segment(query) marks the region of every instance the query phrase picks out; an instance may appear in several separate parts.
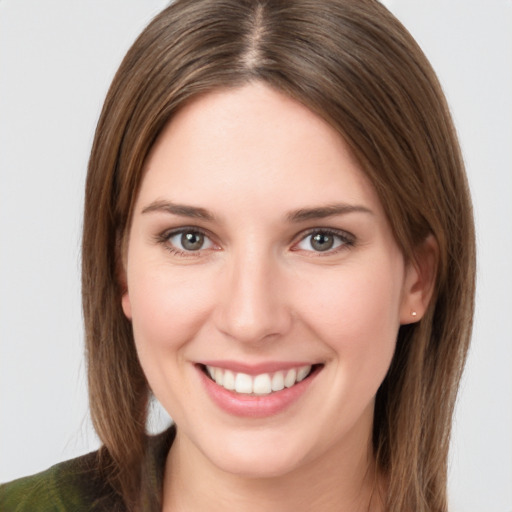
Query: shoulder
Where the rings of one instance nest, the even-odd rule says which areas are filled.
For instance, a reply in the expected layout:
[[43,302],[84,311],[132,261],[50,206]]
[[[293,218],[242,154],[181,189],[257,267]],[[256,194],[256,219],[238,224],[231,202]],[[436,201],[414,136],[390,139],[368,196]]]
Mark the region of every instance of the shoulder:
[[[43,472],[0,485],[0,512],[124,512],[125,508],[121,498],[108,483],[108,479],[101,468],[108,468],[109,458],[100,450],[56,465]],[[175,438],[176,428],[174,423],[169,429],[155,436],[148,436],[144,464],[147,493],[158,497],[161,493],[166,456]],[[143,510],[150,510],[149,506]]]
[[5,484],[0,485],[0,511],[5,512],[71,512],[114,510],[119,509],[115,502],[115,495],[98,472],[99,451],[85,455],[56,465],[43,472],[27,477],[21,478]]

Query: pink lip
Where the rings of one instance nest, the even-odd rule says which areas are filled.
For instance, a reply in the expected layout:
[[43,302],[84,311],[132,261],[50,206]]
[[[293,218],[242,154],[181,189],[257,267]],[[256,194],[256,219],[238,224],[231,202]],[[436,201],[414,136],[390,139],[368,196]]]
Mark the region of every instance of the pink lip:
[[[201,366],[197,365],[197,369],[203,385],[208,395],[217,406],[229,414],[242,417],[257,418],[267,417],[278,414],[286,409],[303,396],[315,378],[321,370],[323,366],[317,366],[307,378],[291,387],[268,395],[258,396],[240,394],[227,390],[217,384],[205,374]],[[221,366],[219,361],[216,361],[214,366]],[[279,364],[279,369],[283,369],[283,365]],[[290,367],[297,367],[296,362]]]

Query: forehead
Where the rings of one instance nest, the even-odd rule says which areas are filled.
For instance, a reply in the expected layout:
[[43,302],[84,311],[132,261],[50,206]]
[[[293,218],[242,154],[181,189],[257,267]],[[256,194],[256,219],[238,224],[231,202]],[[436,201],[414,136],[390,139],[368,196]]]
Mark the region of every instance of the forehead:
[[254,83],[239,88],[218,90],[196,98],[181,109],[168,124],[156,142],[146,162],[144,176],[139,197],[142,202],[165,198],[193,204],[198,201],[208,208],[219,207],[219,201],[247,209],[250,205],[257,209],[272,201],[286,208],[294,208],[299,203],[312,203],[367,202],[374,206],[378,201],[374,190],[348,146],[336,130],[305,106],[283,94],[260,83]]

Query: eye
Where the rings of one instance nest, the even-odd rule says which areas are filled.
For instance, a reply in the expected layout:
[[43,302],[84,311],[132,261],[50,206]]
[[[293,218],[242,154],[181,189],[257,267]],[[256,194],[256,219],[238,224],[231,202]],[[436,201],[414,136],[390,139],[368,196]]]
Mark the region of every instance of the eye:
[[182,229],[178,231],[168,232],[162,236],[162,240],[172,252],[181,253],[186,253],[197,252],[203,250],[211,249],[215,247],[215,245],[209,237],[204,233],[196,229]]
[[347,233],[330,230],[316,230],[310,232],[295,245],[295,250],[301,250],[313,252],[338,252],[335,250],[354,245],[354,238]]

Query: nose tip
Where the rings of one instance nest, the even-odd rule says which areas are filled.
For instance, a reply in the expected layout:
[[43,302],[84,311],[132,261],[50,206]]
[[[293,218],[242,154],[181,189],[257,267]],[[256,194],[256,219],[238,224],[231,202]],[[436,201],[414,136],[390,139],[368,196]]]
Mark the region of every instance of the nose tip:
[[229,277],[224,282],[218,304],[217,327],[223,334],[244,343],[251,343],[274,339],[285,334],[290,328],[292,321],[291,312],[286,302],[284,291],[278,269],[272,267],[268,264],[262,265],[240,266],[237,271],[229,272]]

